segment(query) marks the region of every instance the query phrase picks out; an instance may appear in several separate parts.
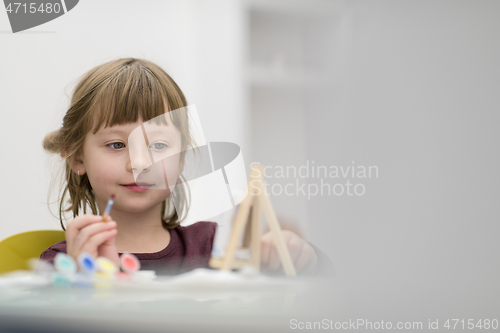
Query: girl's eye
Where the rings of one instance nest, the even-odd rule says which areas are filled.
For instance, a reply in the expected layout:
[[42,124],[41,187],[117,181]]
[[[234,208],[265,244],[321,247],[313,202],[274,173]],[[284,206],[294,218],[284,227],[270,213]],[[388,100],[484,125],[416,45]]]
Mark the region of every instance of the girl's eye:
[[109,147],[117,150],[122,149],[125,147],[124,143],[120,142],[114,142],[107,145]]
[[153,143],[151,146],[151,148],[153,148],[157,150],[161,150],[166,148],[168,147],[167,145],[163,143],[157,142],[158,143]]

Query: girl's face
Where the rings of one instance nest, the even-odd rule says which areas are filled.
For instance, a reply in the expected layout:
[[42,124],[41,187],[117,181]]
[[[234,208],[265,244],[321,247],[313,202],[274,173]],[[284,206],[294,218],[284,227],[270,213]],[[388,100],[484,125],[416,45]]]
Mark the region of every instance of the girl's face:
[[162,115],[167,121],[167,125],[158,125],[153,122],[143,123],[140,118],[138,122],[104,128],[102,126],[95,134],[90,132],[86,135],[81,154],[76,158],[75,167],[81,173],[86,172],[95,194],[101,212],[111,194],[117,195],[113,209],[132,214],[140,214],[160,205],[170,194],[180,173],[181,133],[171,121],[169,116]]

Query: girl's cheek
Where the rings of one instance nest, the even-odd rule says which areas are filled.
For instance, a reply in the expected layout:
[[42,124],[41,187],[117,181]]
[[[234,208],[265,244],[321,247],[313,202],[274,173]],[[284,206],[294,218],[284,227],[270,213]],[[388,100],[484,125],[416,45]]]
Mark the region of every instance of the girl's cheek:
[[93,177],[96,182],[101,182],[105,183],[110,181],[117,177],[117,173],[116,166],[112,163],[108,163],[110,162],[102,161],[104,162],[100,163],[99,168],[94,169],[94,177]]
[[177,182],[177,178],[179,177],[179,160],[175,161],[174,161],[168,165],[166,165],[168,182],[169,187],[172,191]]
[[153,164],[153,165],[143,176],[139,175],[137,178],[138,181],[147,181],[155,184],[155,189],[165,189],[169,190],[169,194],[176,184],[179,171],[178,161],[173,161],[170,157],[170,159],[161,160]]

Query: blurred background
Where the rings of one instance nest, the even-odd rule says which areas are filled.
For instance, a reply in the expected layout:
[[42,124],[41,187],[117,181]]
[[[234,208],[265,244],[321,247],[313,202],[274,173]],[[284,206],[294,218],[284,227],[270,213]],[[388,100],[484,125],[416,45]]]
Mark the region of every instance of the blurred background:
[[[12,34],[6,13],[0,10],[0,108],[3,119],[0,123],[1,152],[0,239],[19,232],[37,229],[59,229],[59,220],[50,214],[46,199],[53,174],[58,171],[60,158],[47,156],[41,145],[44,135],[59,128],[77,78],[94,66],[119,57],[141,57],[156,62],[170,74],[197,109],[208,141],[233,141],[241,146],[248,171],[252,161],[269,166],[267,179],[275,209],[284,224],[302,235],[329,255],[337,270],[330,297],[339,306],[328,310],[331,318],[382,320],[420,320],[454,318],[499,318],[500,305],[500,204],[499,111],[500,65],[500,1],[431,0],[408,1],[248,0],[108,1],[86,0],[60,18],[24,32]],[[278,174],[281,168],[309,170],[309,175]],[[356,172],[369,165],[378,171],[365,179]],[[326,184],[344,192],[312,194]],[[313,166],[327,168],[328,176],[312,175]],[[355,169],[337,177],[330,171]],[[350,196],[347,192],[347,182],[353,184]]]

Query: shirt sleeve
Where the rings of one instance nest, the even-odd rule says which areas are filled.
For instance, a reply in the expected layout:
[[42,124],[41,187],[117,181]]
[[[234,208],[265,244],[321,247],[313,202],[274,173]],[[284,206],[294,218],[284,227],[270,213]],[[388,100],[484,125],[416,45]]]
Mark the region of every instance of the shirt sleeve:
[[39,259],[45,261],[51,264],[53,264],[54,259],[58,252],[66,253],[66,240],[63,240],[49,247],[49,248],[42,252],[42,253]]

